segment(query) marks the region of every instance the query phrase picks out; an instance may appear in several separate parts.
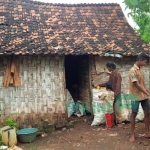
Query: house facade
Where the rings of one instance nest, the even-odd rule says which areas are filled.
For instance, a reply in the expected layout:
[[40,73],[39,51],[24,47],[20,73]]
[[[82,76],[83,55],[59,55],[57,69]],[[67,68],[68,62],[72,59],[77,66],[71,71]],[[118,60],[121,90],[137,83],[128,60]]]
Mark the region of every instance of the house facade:
[[[84,102],[85,108],[92,112],[91,102],[92,103],[92,84],[96,77],[102,82],[107,80],[108,76],[105,76],[106,70],[105,63],[108,61],[113,61],[117,63],[117,68],[120,72],[123,78],[122,85],[122,92],[128,93],[128,71],[134,63],[137,55],[141,52],[144,52],[148,54],[148,47],[128,24],[119,5],[117,4],[80,4],[76,5],[56,4],[43,3],[29,0],[26,1],[22,0],[9,0],[0,2],[0,71],[0,123],[4,124],[6,118],[10,117],[16,120],[19,125],[26,124],[40,123],[45,120],[47,120],[52,123],[57,123],[64,124],[67,120],[66,110],[65,106],[67,97],[66,96],[66,89],[70,90],[76,84],[78,88],[78,93],[77,100]],[[21,86],[15,86],[11,83],[8,87],[4,87],[3,80],[7,66],[12,58],[16,60],[21,82]],[[144,68],[146,83],[149,87],[149,64]]]

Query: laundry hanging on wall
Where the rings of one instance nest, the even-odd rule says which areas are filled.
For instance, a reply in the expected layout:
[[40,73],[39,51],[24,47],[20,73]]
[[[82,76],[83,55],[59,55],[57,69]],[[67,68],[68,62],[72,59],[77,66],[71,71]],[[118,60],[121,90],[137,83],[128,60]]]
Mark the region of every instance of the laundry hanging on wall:
[[21,80],[19,74],[19,70],[18,61],[16,57],[11,57],[8,61],[5,73],[3,79],[3,83],[4,87],[7,87],[11,85],[14,86],[21,86]]

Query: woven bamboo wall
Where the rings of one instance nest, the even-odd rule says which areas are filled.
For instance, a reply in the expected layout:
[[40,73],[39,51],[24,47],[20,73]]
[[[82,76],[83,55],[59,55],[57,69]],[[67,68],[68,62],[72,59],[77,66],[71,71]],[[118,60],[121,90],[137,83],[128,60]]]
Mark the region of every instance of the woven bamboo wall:
[[22,87],[12,87],[4,88],[2,82],[7,63],[9,57],[2,57],[1,55],[0,60],[0,124],[3,124],[6,118],[10,117],[17,121],[19,125],[24,124],[33,124],[33,122],[38,124],[44,120],[47,120],[51,122],[65,122],[66,120],[64,100],[65,100],[65,86],[64,63],[64,57],[59,56],[18,56],[19,66],[19,70],[21,79]]
[[[121,73],[122,79],[122,91],[123,93],[127,93],[129,92],[128,90],[129,84],[128,73],[131,67],[132,67],[136,60],[136,57],[129,57],[117,58],[109,57],[105,57],[106,62],[109,61],[107,62],[111,61],[115,62],[117,64],[117,68],[120,73]],[[143,67],[143,69],[145,73],[145,83],[148,88],[150,88],[150,83],[149,78],[150,80],[150,76],[149,72],[150,74],[149,67],[150,67],[148,63],[147,65]],[[91,68],[91,80],[92,80],[97,76],[95,62],[95,57],[93,56]],[[106,64],[103,64],[104,62],[102,61],[101,63],[104,65]],[[99,57],[100,60],[103,57]]]

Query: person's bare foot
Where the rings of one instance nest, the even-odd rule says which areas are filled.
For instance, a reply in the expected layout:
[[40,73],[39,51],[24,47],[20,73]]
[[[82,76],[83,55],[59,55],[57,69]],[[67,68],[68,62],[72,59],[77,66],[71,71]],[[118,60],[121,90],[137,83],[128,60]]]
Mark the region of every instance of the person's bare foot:
[[134,142],[135,140],[135,134],[134,136],[133,134],[129,140],[130,142]]

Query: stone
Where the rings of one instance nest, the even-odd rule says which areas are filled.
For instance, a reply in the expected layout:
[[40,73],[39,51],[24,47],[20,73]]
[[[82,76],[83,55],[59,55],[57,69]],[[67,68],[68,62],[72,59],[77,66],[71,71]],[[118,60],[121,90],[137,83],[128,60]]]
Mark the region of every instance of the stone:
[[48,124],[47,126],[43,126],[44,130],[45,133],[49,133],[55,131],[55,125],[53,124]]
[[65,131],[66,129],[66,127],[62,128],[62,131]]
[[44,133],[42,132],[37,132],[37,135],[36,136],[38,137],[42,135]]
[[65,127],[65,125],[63,124],[56,124],[55,126],[56,130],[63,130],[61,129]]
[[44,125],[40,124],[35,128],[38,128],[38,132],[43,132],[44,130],[43,126]]
[[72,121],[68,123],[64,126],[68,129],[75,127],[74,126],[74,122]]
[[148,142],[144,141],[140,141],[139,144],[143,144],[144,146],[148,146],[149,145]]

